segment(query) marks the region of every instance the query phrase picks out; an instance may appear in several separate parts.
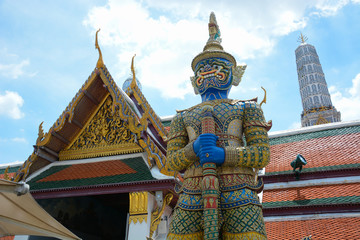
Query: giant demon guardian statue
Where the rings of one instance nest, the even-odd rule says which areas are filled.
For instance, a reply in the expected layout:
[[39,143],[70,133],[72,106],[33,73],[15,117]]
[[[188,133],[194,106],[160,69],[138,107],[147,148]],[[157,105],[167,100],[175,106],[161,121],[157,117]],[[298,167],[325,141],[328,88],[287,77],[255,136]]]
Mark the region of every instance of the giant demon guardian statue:
[[[180,191],[180,195],[170,223],[169,232],[167,239],[267,239],[262,213],[262,207],[257,193],[261,191],[263,186],[262,181],[257,179],[257,170],[266,166],[270,158],[268,132],[272,123],[266,123],[260,106],[254,101],[245,101],[228,99],[228,95],[232,85],[238,86],[246,66],[237,66],[235,58],[230,54],[224,51],[221,45],[220,32],[214,13],[211,12],[209,26],[209,39],[202,52],[193,59],[192,66],[195,75],[191,80],[196,94],[200,94],[202,103],[185,110],[179,111],[172,121],[168,140],[167,159],[166,166],[171,170],[184,172],[184,181]],[[243,134],[247,142],[243,143]]]

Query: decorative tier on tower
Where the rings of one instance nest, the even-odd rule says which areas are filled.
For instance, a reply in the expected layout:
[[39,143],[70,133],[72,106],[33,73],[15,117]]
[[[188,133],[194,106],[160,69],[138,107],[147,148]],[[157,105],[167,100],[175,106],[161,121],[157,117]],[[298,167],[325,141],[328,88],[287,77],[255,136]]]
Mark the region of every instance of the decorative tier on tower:
[[324,74],[315,47],[307,43],[306,42],[307,38],[301,34],[299,38],[301,43],[295,51],[299,85],[302,101],[303,111],[301,115],[301,125],[303,127],[341,121],[341,115],[332,104]]

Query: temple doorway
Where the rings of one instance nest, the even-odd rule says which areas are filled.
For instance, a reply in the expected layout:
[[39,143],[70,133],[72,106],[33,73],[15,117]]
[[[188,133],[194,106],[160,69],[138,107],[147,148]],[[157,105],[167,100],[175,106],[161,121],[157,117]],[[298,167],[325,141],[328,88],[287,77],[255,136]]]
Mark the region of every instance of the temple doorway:
[[[128,193],[123,193],[119,194],[113,194],[89,196],[73,197],[46,199],[37,199],[38,202],[46,211],[67,228],[82,239],[92,240],[105,239],[125,239],[127,228],[127,217],[129,209],[129,197]],[[52,238],[48,238],[31,236],[29,239],[33,240],[48,239],[54,239]]]

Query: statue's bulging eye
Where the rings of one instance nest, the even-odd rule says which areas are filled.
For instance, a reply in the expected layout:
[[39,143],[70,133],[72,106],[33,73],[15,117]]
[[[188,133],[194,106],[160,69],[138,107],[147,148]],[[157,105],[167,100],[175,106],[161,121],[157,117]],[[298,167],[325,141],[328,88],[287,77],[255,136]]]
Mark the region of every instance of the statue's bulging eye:
[[197,85],[200,86],[203,82],[203,78],[202,77],[198,77],[196,81]]

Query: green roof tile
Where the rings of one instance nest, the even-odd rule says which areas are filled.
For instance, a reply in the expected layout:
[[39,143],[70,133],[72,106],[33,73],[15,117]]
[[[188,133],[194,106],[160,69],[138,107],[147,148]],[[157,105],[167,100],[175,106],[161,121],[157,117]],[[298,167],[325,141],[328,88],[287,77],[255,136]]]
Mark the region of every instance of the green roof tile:
[[360,126],[353,126],[349,127],[340,128],[325,130],[321,131],[311,132],[287,136],[270,138],[270,145],[275,145],[293,142],[303,141],[311,139],[321,138],[326,137],[340,135],[344,135],[349,134],[356,133],[360,132]]
[[[14,166],[16,167],[11,167],[9,168],[8,173],[12,173],[17,171],[19,168],[19,166]],[[0,174],[4,174],[5,170],[6,170],[7,166],[3,166],[5,167],[1,167],[0,170]]]
[[[302,173],[317,172],[327,171],[343,169],[349,169],[360,168],[360,163],[356,163],[358,164],[351,164],[339,165],[329,166],[310,168],[306,168],[306,166],[304,166],[300,174]],[[265,176],[278,175],[287,174],[291,174],[295,173],[291,170],[287,171],[269,172],[265,172]]]
[[334,197],[328,198],[310,199],[301,200],[289,201],[269,202],[267,202],[262,204],[264,209],[269,208],[293,207],[308,206],[320,205],[339,204],[349,204],[360,203],[360,196],[344,196],[342,197]]
[[168,121],[162,121],[163,126],[165,127],[169,127],[171,123],[171,120],[166,120]]
[[118,160],[126,164],[136,171],[136,173],[130,173],[108,176],[90,178],[74,179],[68,180],[52,181],[40,182],[39,180],[43,179],[49,176],[67,168],[73,165],[54,166],[47,170],[43,172],[38,176],[32,179],[28,182],[31,190],[38,190],[49,189],[64,188],[86,186],[90,186],[104,184],[111,184],[129,182],[143,181],[148,180],[154,180],[148,168],[141,157],[137,157],[139,158],[134,158],[122,160]]

